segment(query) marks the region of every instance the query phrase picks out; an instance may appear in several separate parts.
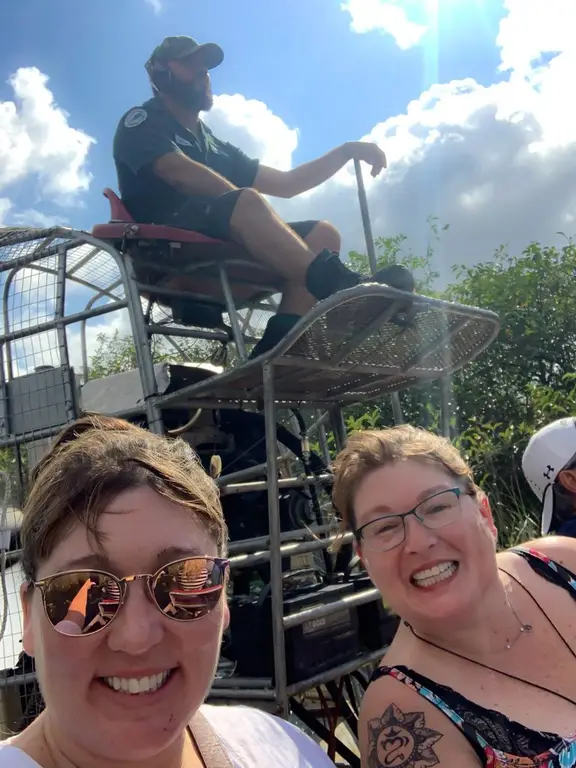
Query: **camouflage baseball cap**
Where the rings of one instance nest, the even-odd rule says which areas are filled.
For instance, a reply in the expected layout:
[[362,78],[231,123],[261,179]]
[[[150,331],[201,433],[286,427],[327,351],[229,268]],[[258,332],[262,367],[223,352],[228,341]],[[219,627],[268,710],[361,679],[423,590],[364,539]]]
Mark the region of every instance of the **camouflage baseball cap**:
[[223,50],[216,43],[210,43],[200,44],[192,38],[187,36],[172,36],[164,39],[162,43],[155,48],[145,66],[148,72],[152,71],[155,64],[164,65],[170,61],[183,58],[195,54],[201,55],[208,69],[211,69],[221,64],[224,58]]

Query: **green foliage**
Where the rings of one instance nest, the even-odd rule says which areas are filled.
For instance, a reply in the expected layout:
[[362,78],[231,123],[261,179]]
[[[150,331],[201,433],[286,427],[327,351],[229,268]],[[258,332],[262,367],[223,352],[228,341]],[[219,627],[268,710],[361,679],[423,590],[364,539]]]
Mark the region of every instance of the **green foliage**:
[[532,424],[537,417],[533,402],[528,395],[527,384],[539,385],[567,395],[571,388],[565,377],[575,370],[576,344],[576,245],[569,243],[559,249],[532,244],[519,256],[511,256],[500,250],[492,261],[469,268],[455,269],[456,281],[445,291],[448,299],[493,310],[501,317],[501,330],[496,342],[458,375],[459,391],[458,406],[466,416],[473,414],[483,423],[497,421],[516,423],[526,420]]
[[14,455],[14,451],[8,448],[0,450],[0,472],[5,472],[12,475],[14,471],[15,460]]
[[132,337],[120,337],[118,329],[113,334],[101,333],[97,335],[97,346],[95,352],[90,361],[89,377],[92,379],[101,378],[128,371],[137,368],[135,346]]
[[[454,281],[443,292],[435,289],[436,274],[431,266],[440,230],[432,220],[428,250],[423,258],[404,251],[406,237],[397,236],[377,241],[377,251],[383,264],[396,260],[415,270],[420,279],[419,292],[461,303],[493,310],[501,317],[501,332],[491,347],[453,376],[451,402],[453,435],[474,470],[477,480],[489,495],[500,533],[501,545],[508,546],[538,534],[539,503],[526,484],[521,471],[521,456],[531,435],[540,427],[561,416],[576,414],[576,284],[576,246],[569,240],[561,249],[532,244],[519,255],[512,255],[499,248],[492,260],[472,267],[461,266],[454,269]],[[440,383],[431,383],[399,394],[405,421],[440,432]],[[348,410],[347,424],[350,429],[376,428],[394,423],[390,399],[371,405],[367,415],[361,405]],[[369,262],[365,255],[353,253],[353,262],[365,272]]]
[[[422,256],[415,255],[407,245],[408,237],[402,234],[386,237],[380,237],[374,240],[377,271],[392,264],[400,264],[411,270],[415,276],[417,291],[429,295],[438,295],[434,287],[439,275],[433,266],[434,247],[440,238],[440,233],[447,231],[448,225],[440,226],[436,217],[429,217],[427,221],[429,229],[426,253]],[[357,251],[351,251],[349,255],[350,267],[356,271],[366,275],[370,274],[370,268],[367,256]]]
[[[131,336],[121,336],[117,330],[112,334],[102,333],[98,335],[96,349],[90,360],[89,379],[101,378],[132,370],[137,368],[135,343]],[[152,344],[152,354],[154,363],[171,362],[208,362],[215,351],[214,345],[208,342],[185,339],[177,339],[177,347],[170,346],[166,341],[153,339]]]

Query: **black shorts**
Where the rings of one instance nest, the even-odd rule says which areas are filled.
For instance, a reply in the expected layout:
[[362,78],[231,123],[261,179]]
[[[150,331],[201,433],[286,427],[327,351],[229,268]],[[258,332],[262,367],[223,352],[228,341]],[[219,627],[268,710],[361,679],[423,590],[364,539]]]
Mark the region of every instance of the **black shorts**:
[[[199,202],[192,198],[170,218],[165,221],[166,225],[184,229],[192,230],[213,238],[223,240],[230,240],[230,220],[242,189],[236,189],[216,197],[209,203]],[[288,226],[303,239],[309,234],[318,222],[316,219],[296,222],[287,222]]]

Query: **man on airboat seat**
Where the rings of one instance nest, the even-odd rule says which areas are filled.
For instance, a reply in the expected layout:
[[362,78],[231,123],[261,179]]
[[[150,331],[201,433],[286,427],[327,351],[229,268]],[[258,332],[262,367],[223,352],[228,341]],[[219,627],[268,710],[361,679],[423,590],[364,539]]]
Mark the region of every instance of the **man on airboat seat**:
[[[317,159],[287,171],[271,168],[248,156],[235,146],[218,138],[198,116],[210,109],[213,101],[209,71],[223,62],[224,53],[216,43],[199,44],[189,36],[167,37],[153,52],[146,65],[154,96],[142,105],[129,109],[119,122],[114,141],[114,156],[122,201],[136,221],[193,230],[216,239],[232,241],[244,247],[255,260],[279,275],[282,281],[282,299],[276,315],[271,318],[262,338],[252,351],[253,357],[273,348],[315,303],[341,290],[358,285],[364,279],[343,264],[339,257],[340,239],[338,231],[328,222],[312,220],[284,223],[265,199],[265,195],[288,199],[318,186],[333,176],[350,160],[365,161],[375,177],[386,167],[386,156],[376,144],[364,142],[348,142]],[[414,282],[409,271],[397,264],[380,271],[371,280],[413,292]]]

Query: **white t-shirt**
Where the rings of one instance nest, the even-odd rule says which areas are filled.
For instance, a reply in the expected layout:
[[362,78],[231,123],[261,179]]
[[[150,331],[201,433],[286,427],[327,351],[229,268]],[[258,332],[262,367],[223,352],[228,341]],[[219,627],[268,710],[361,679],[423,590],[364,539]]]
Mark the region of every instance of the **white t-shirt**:
[[[214,706],[204,705],[201,711],[219,737],[234,768],[268,768],[272,765],[276,768],[334,768],[334,764],[318,744],[299,729],[290,723],[253,708],[244,706]],[[10,745],[9,741],[0,743],[0,768],[42,768],[38,763],[30,758],[21,750]]]

